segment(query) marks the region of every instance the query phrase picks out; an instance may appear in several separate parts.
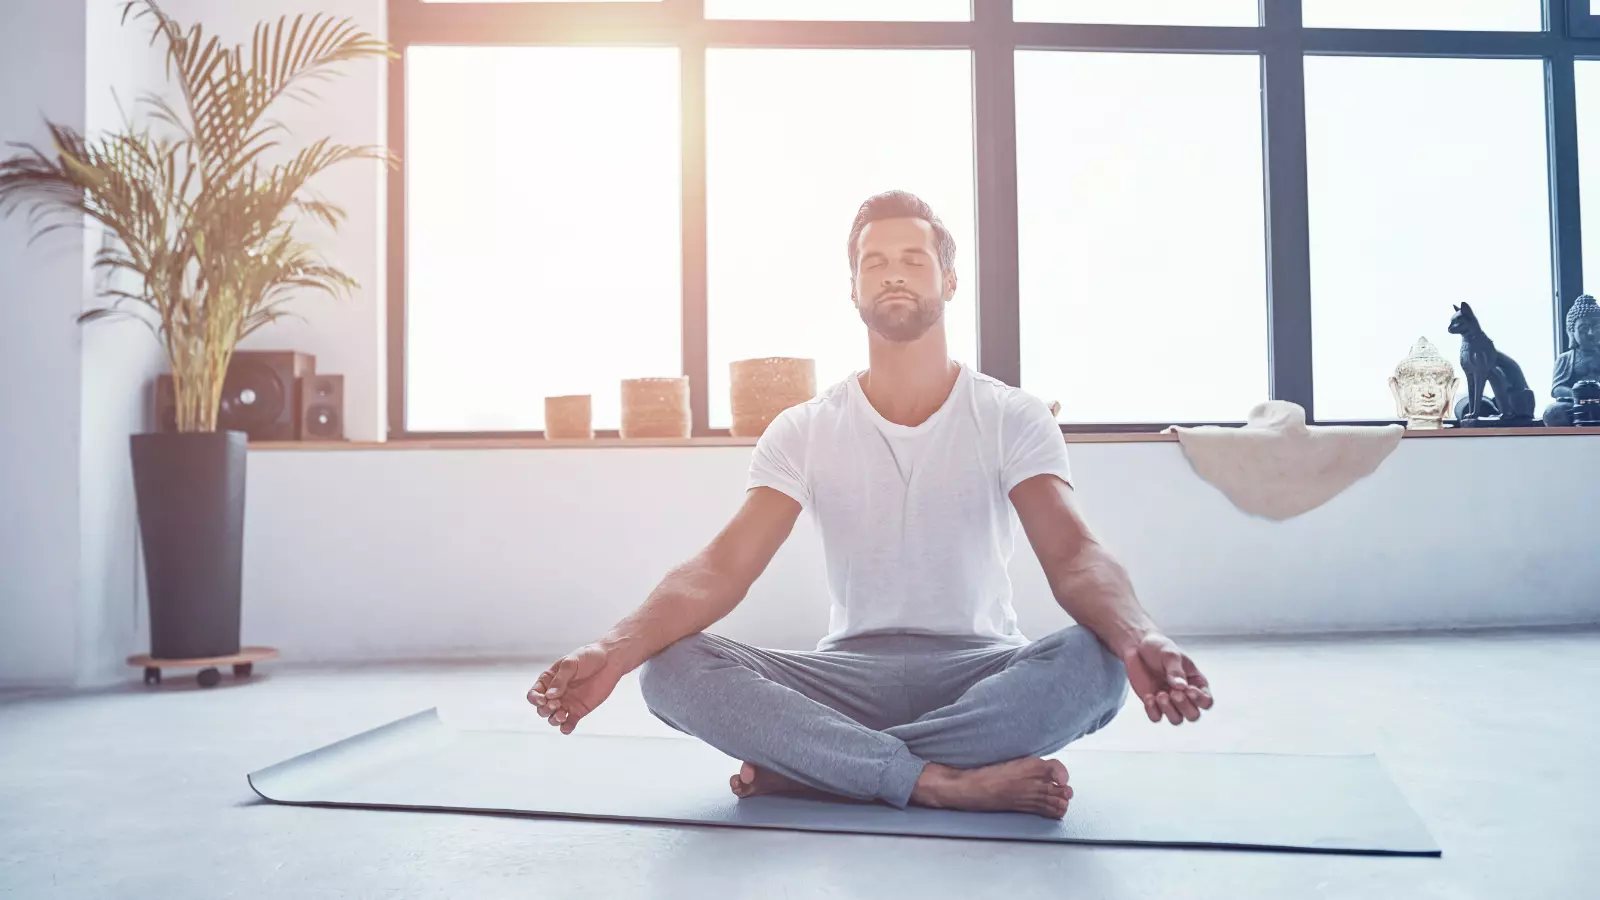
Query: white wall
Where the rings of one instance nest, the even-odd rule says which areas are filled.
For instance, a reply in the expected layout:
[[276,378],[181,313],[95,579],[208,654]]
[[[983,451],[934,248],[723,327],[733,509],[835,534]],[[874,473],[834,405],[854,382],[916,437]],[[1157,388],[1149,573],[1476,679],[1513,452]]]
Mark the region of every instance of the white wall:
[[[134,511],[127,435],[144,427],[143,384],[159,367],[159,349],[149,332],[132,323],[108,322],[82,328],[73,319],[82,310],[104,304],[94,297],[101,285],[88,268],[100,240],[100,230],[61,229],[28,248],[26,223],[17,216],[0,225],[0,257],[7,295],[0,308],[6,384],[18,387],[0,393],[7,438],[3,471],[6,539],[0,546],[5,574],[4,633],[12,637],[0,662],[0,681],[105,681],[138,643]],[[115,85],[129,109],[140,88],[159,76],[159,59],[137,35],[119,29],[120,5],[116,0],[89,0],[85,3],[27,3],[5,9],[5,81],[29,86],[0,95],[0,134],[6,140],[28,140],[49,152],[42,116],[92,135],[121,121],[111,90]]]
[[[75,665],[79,522],[78,516],[80,376],[79,329],[74,320],[80,308],[83,280],[81,234],[71,229],[58,230],[28,247],[31,232],[22,214],[0,219],[0,442],[0,637],[0,681],[20,679],[55,681],[71,679]],[[8,0],[0,19],[0,150],[7,158],[16,151],[3,142],[30,142],[48,152],[49,138],[44,118],[82,129],[85,115],[84,5],[53,0]]]
[[[287,658],[318,661],[557,653],[597,637],[640,603],[670,567],[695,553],[740,504],[750,452],[746,447],[685,449],[256,451],[250,457],[243,623],[246,642],[278,646]],[[1279,524],[1247,516],[1194,474],[1176,443],[1078,444],[1071,451],[1089,521],[1129,568],[1142,599],[1163,626],[1176,634],[1249,633],[1600,622],[1600,553],[1595,553],[1592,511],[1600,501],[1600,482],[1584,475],[1600,448],[1597,436],[1407,439],[1375,474],[1311,513]],[[825,630],[827,604],[820,549],[810,518],[806,517],[736,612],[713,630],[774,647],[810,648]],[[1054,601],[1024,536],[1011,568],[1022,630],[1034,638],[1070,622]]]
[[[147,429],[149,413],[147,383],[166,366],[161,348],[150,331],[134,322],[117,319],[82,326],[79,486],[80,570],[77,621],[76,682],[93,685],[126,676],[125,656],[148,649],[148,619],[140,605],[136,507],[128,436]],[[86,36],[86,119],[88,134],[122,129],[124,116],[143,117],[137,100],[143,90],[159,88],[164,83],[164,58],[160,47],[150,47],[148,20],[122,25],[122,0],[87,0]],[[114,283],[91,267],[104,236],[99,223],[90,223],[83,235],[82,305],[85,310],[109,304],[99,293]],[[123,290],[137,291],[139,285],[125,276],[113,284]]]

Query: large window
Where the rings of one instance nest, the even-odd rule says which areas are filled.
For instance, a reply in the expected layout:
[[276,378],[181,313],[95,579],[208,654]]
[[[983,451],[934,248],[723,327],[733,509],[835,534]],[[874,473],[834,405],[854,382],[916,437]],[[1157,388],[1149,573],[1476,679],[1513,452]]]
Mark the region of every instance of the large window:
[[704,13],[707,18],[799,20],[827,21],[832,20],[922,21],[962,21],[971,19],[971,0],[704,0]]
[[1013,8],[1015,20],[1021,22],[1049,22],[1091,24],[1135,24],[1225,26],[1255,26],[1258,21],[1258,0],[1015,0]]
[[944,319],[950,355],[1060,405],[1067,430],[1159,430],[1172,423],[1237,422],[1259,401],[1276,397],[1305,405],[1314,421],[1396,421],[1386,378],[1420,336],[1454,359],[1461,339],[1446,332],[1453,304],[1466,300],[1545,403],[1565,312],[1600,266],[1600,0],[492,0],[387,0],[390,38],[402,55],[392,70],[390,140],[403,163],[390,180],[389,422],[393,438],[540,433],[545,396],[591,394],[597,431],[617,429],[623,378],[688,375],[696,436],[728,433],[731,362],[770,355],[814,358],[820,391],[868,364],[868,335],[852,305],[845,238],[860,202],[881,190],[908,189],[931,203],[956,237],[958,289]]
[[1142,422],[1239,419],[1268,392],[1262,153],[1259,58],[1244,55],[1124,54],[1022,51],[1016,59],[1021,381],[1031,390],[1062,403],[1061,419],[1070,422]]
[[1425,336],[1452,359],[1461,339],[1447,332],[1453,304],[1468,301],[1497,348],[1518,361],[1541,403],[1547,402],[1553,358],[1550,227],[1543,66],[1538,60],[1515,60],[1312,57],[1306,61],[1306,113],[1316,407],[1323,418],[1382,419],[1395,415],[1386,379],[1419,337]]
[[[970,52],[946,50],[780,50],[716,48],[707,57],[708,306],[710,426],[725,429],[731,424],[729,364],[740,359],[774,356],[814,357],[819,390],[868,365],[868,332],[851,301],[847,238],[855,212],[865,198],[890,188],[909,190],[928,202],[957,238],[958,292],[945,309],[945,327],[951,356],[976,366],[976,261]],[[862,85],[882,86],[868,94]]]
[[1543,3],[1539,0],[1303,0],[1303,23],[1309,27],[1389,29],[1448,29],[1501,31],[1537,31],[1543,29]]
[[1578,149],[1582,176],[1580,181],[1582,220],[1587,226],[1582,230],[1582,257],[1584,271],[1590,274],[1586,282],[1590,294],[1600,293],[1600,60],[1578,60],[1576,64],[1576,91],[1578,115]]
[[673,48],[414,47],[407,54],[409,84],[406,143],[407,207],[406,423],[416,431],[506,431],[543,429],[543,396],[592,392],[595,427],[612,430],[620,424],[620,379],[681,373],[680,122],[677,85],[678,53]]

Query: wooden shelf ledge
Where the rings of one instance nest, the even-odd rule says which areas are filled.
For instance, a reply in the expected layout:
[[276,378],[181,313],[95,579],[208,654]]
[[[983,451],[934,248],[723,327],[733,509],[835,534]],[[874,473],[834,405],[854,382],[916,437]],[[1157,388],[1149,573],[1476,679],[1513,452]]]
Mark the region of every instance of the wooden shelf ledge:
[[[548,440],[540,438],[454,439],[409,440],[374,442],[342,441],[279,441],[251,442],[249,449],[264,451],[358,451],[555,449],[574,448],[599,449],[646,449],[712,447],[754,447],[757,439],[737,437],[699,437],[684,439],[649,439],[598,438],[591,440]],[[1405,433],[1406,438],[1428,438],[1547,437],[1577,435],[1600,437],[1600,428],[1505,428],[1410,430]],[[1064,436],[1068,444],[1177,442],[1177,435],[1168,433],[1069,433]]]

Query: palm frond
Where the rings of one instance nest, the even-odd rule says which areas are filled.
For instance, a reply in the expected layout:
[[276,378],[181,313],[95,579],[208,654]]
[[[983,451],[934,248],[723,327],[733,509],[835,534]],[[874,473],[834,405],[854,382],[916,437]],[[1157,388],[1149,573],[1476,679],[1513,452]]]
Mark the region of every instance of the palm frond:
[[[216,36],[207,37],[199,24],[186,31],[153,0],[128,0],[123,17],[152,18],[156,24],[151,40],[163,35],[167,41],[167,69],[169,77],[175,76],[188,109],[189,126],[182,125],[201,149],[207,177],[224,177],[255,144],[260,119],[279,98],[292,95],[299,99],[315,98],[315,93],[305,90],[305,82],[330,77],[338,64],[366,57],[397,57],[388,44],[358,27],[352,20],[323,14],[282,16],[275,22],[261,22],[255,27],[247,56],[242,45],[226,50]],[[179,118],[164,110],[168,119]]]
[[127,315],[126,312],[108,308],[97,308],[85,312],[77,317],[77,322],[81,324],[94,321],[103,318],[107,318],[122,315]]
[[100,293],[110,304],[79,315],[81,323],[133,317],[147,326],[166,352],[178,392],[179,430],[213,430],[223,377],[239,339],[291,314],[285,305],[315,293],[347,297],[358,284],[297,236],[297,225],[313,221],[337,230],[346,218],[345,209],[312,191],[311,182],[328,168],[350,160],[375,159],[393,167],[398,161],[383,148],[314,141],[280,163],[266,163],[288,131],[270,112],[280,98],[315,99],[311,85],[335,76],[338,65],[363,57],[395,56],[386,44],[346,20],[325,15],[283,17],[257,26],[248,45],[227,46],[197,24],[185,28],[154,0],[126,0],[122,20],[149,22],[151,45],[165,41],[167,74],[180,93],[177,102],[151,93],[138,104],[159,133],[132,123],[124,109],[122,129],[92,138],[51,122],[49,147],[13,144],[20,152],[0,162],[0,215],[25,214],[37,240],[42,234],[95,221],[104,226],[110,242],[94,254],[93,270],[108,273]]
[[348,217],[346,211],[338,205],[319,198],[292,201],[295,209],[335,229]]

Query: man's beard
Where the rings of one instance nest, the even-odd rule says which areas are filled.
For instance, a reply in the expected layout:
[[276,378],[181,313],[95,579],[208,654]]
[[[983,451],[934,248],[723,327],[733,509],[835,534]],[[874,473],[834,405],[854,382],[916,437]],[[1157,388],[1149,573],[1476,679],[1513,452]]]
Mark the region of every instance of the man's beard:
[[886,302],[881,299],[890,292],[883,292],[878,299],[869,304],[858,306],[858,312],[863,322],[873,331],[890,341],[898,343],[910,342],[919,338],[942,318],[944,303],[941,297],[930,298],[918,296],[911,302]]

